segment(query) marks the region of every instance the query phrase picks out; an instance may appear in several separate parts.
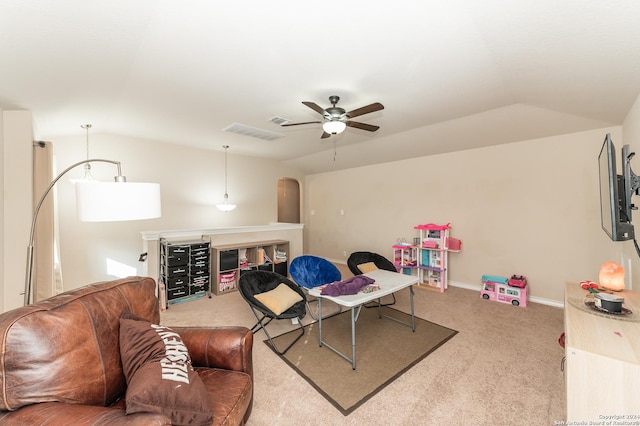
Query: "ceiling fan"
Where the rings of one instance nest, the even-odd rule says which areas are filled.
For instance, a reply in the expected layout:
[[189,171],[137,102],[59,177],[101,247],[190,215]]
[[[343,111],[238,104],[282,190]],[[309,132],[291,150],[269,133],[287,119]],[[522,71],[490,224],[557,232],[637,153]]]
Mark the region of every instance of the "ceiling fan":
[[377,102],[348,112],[344,109],[336,106],[340,98],[336,95],[329,96],[329,102],[333,105],[325,110],[314,102],[304,101],[302,103],[322,115],[325,121],[314,121],[295,123],[287,123],[281,124],[282,127],[319,123],[323,123],[323,133],[321,137],[323,139],[342,132],[347,126],[357,128],[372,132],[378,131],[379,126],[372,125],[355,121],[351,121],[352,118],[384,109],[383,105]]

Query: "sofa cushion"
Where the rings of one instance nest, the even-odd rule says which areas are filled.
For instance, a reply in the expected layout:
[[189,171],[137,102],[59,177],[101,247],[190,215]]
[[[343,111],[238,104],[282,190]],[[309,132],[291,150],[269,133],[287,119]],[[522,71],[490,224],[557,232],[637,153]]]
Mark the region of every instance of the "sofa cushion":
[[126,402],[126,413],[130,414],[143,412],[162,413],[171,418],[173,424],[209,425],[212,421],[212,407],[209,394],[198,374],[193,369],[190,355],[179,334],[167,327],[155,324],[129,313],[124,313],[120,320],[120,349],[124,373],[127,381]]

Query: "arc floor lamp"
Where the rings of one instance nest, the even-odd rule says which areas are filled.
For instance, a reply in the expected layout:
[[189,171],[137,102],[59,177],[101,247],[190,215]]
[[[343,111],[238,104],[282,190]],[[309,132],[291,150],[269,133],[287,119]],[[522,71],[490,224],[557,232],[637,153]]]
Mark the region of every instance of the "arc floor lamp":
[[55,185],[67,172],[80,165],[100,162],[113,164],[117,166],[117,175],[114,182],[107,182],[89,181],[76,183],[76,201],[79,220],[87,222],[95,222],[137,220],[161,217],[160,187],[157,183],[132,183],[126,182],[126,177],[121,174],[121,162],[104,159],[88,159],[73,164],[60,173],[50,184],[41,197],[35,208],[32,221],[27,256],[26,277],[24,293],[24,305],[30,305],[33,282],[34,234],[39,211],[45,199]]

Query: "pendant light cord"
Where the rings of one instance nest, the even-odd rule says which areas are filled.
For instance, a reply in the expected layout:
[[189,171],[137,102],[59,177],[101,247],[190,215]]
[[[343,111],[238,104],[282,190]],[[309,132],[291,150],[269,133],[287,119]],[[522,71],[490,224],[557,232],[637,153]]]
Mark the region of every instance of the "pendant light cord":
[[224,196],[226,200],[228,198],[227,185],[227,150],[229,147],[228,145],[224,145],[223,147],[225,150],[225,194]]
[[[88,161],[90,157],[89,152],[89,129],[93,126],[90,124],[85,124],[80,127],[86,130],[86,158]],[[91,167],[90,163],[86,162],[88,163],[85,163],[84,167],[86,171],[90,171]]]

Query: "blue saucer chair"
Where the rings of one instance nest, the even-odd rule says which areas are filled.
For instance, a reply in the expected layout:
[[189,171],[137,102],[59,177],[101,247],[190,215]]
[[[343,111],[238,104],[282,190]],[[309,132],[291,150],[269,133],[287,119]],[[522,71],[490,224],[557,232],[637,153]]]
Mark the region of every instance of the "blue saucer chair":
[[[315,298],[309,300],[311,296],[308,295],[308,290],[321,285],[331,283],[342,279],[341,273],[337,267],[329,261],[323,258],[311,255],[303,255],[293,259],[289,267],[289,273],[293,280],[302,288],[306,295],[307,309],[313,319],[318,319],[317,315],[314,315],[308,303],[318,302]],[[341,306],[337,311],[327,316],[334,315],[341,312]]]

